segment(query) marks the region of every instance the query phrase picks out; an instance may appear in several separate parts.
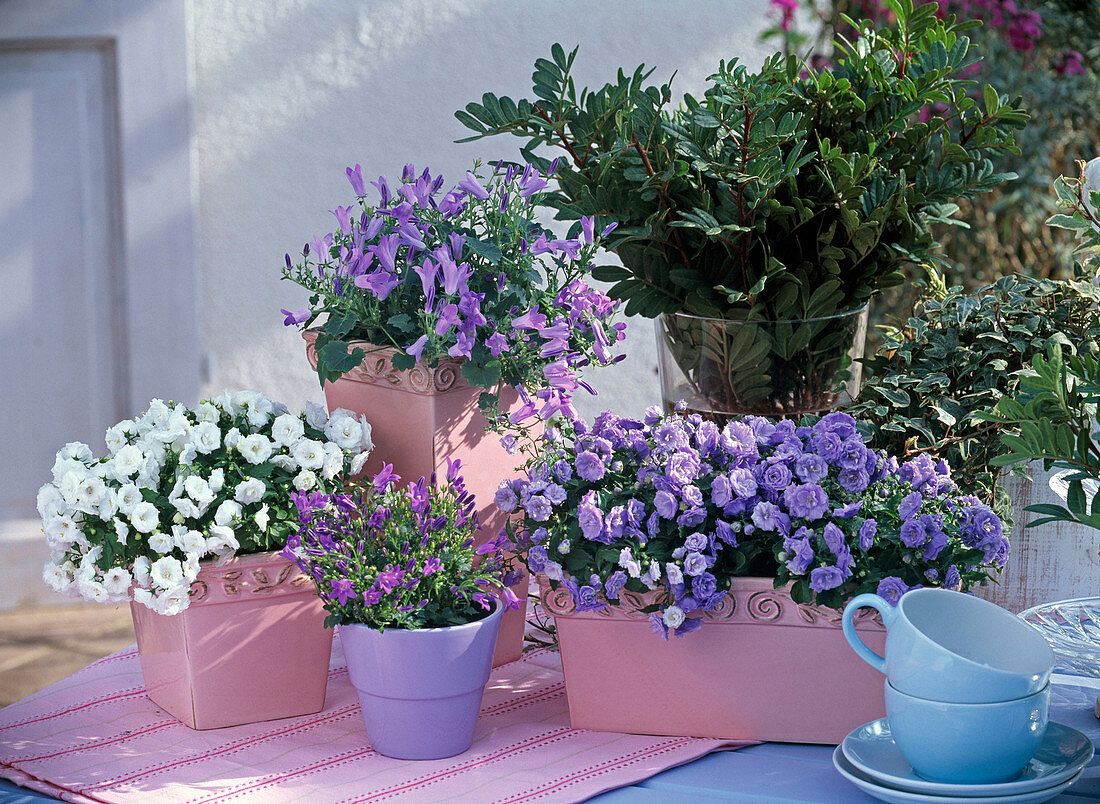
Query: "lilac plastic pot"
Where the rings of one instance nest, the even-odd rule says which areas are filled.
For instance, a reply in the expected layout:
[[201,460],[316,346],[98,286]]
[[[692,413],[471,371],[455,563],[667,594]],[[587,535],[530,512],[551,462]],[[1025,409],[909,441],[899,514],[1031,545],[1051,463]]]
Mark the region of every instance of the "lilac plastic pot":
[[451,757],[467,750],[471,746],[485,684],[488,680],[501,619],[502,604],[495,600],[492,613],[482,620],[458,626],[415,630],[386,629],[383,633],[363,625],[340,625],[340,633],[351,683],[356,689],[368,737],[374,750],[392,758],[421,760]]

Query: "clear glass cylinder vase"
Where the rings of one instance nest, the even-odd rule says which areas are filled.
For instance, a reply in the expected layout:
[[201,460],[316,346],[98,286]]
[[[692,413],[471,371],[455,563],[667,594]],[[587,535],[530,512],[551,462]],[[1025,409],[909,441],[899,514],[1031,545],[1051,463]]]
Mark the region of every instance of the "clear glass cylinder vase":
[[752,414],[778,418],[794,418],[807,414],[820,414],[833,410],[855,398],[860,388],[867,326],[867,304],[855,310],[823,318],[770,321],[743,321],[702,317],[679,313],[660,315],[656,320],[659,371],[664,405],[669,412],[680,402],[686,410],[722,423],[735,416]]

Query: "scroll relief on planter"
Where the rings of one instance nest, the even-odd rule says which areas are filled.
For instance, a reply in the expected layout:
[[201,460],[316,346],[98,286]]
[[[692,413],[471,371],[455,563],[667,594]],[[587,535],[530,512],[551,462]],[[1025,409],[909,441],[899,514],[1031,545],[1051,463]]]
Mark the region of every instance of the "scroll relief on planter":
[[[342,379],[374,385],[381,385],[418,394],[445,393],[460,384],[460,362],[455,360],[440,360],[434,368],[420,362],[408,370],[399,370],[393,367],[391,360],[395,350],[361,342],[351,344],[364,349],[367,353],[360,364],[343,375]],[[304,334],[307,344],[307,357],[311,366],[316,369],[317,361],[315,334],[308,332]]]
[[[842,612],[824,607],[796,604],[784,590],[758,590],[731,590],[719,604],[701,615],[708,621],[726,621],[734,623],[746,623],[755,622],[779,625],[813,626],[840,628]],[[660,600],[661,592],[638,593],[625,590],[620,591],[619,604],[578,613],[571,593],[563,586],[554,589],[544,583],[541,590],[541,603],[551,615],[567,615],[579,617],[632,621],[648,619],[648,615],[641,612],[643,608]],[[857,626],[883,629],[881,618],[875,611],[864,609],[856,617]]]
[[300,593],[304,590],[312,591],[312,583],[293,563],[280,567],[245,569],[226,569],[210,568],[204,570],[201,577],[191,583],[189,595],[192,603],[203,602],[207,603],[233,601],[251,598],[265,598]]

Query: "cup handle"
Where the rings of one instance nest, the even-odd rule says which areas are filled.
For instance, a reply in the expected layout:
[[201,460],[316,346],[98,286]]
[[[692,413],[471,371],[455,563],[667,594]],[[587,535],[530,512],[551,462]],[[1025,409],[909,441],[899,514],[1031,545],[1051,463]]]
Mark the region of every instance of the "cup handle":
[[854,618],[858,609],[868,607],[873,608],[879,612],[886,628],[889,628],[896,615],[896,608],[883,598],[875,594],[866,593],[854,597],[845,607],[842,617],[842,629],[846,639],[858,656],[881,673],[886,674],[886,663],[884,658],[868,648],[857,633],[854,623]]

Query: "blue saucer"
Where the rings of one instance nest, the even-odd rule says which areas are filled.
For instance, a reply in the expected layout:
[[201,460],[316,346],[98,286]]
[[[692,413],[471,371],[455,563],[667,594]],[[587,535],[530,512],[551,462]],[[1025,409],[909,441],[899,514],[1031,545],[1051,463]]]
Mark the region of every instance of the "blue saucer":
[[894,743],[888,721],[884,718],[863,725],[847,735],[840,747],[844,757],[863,776],[876,783],[896,790],[938,796],[1009,796],[1049,789],[1071,779],[1091,761],[1094,751],[1091,741],[1082,733],[1067,726],[1051,721],[1039,749],[1018,778],[1012,781],[992,784],[955,784],[931,782],[917,775]]

